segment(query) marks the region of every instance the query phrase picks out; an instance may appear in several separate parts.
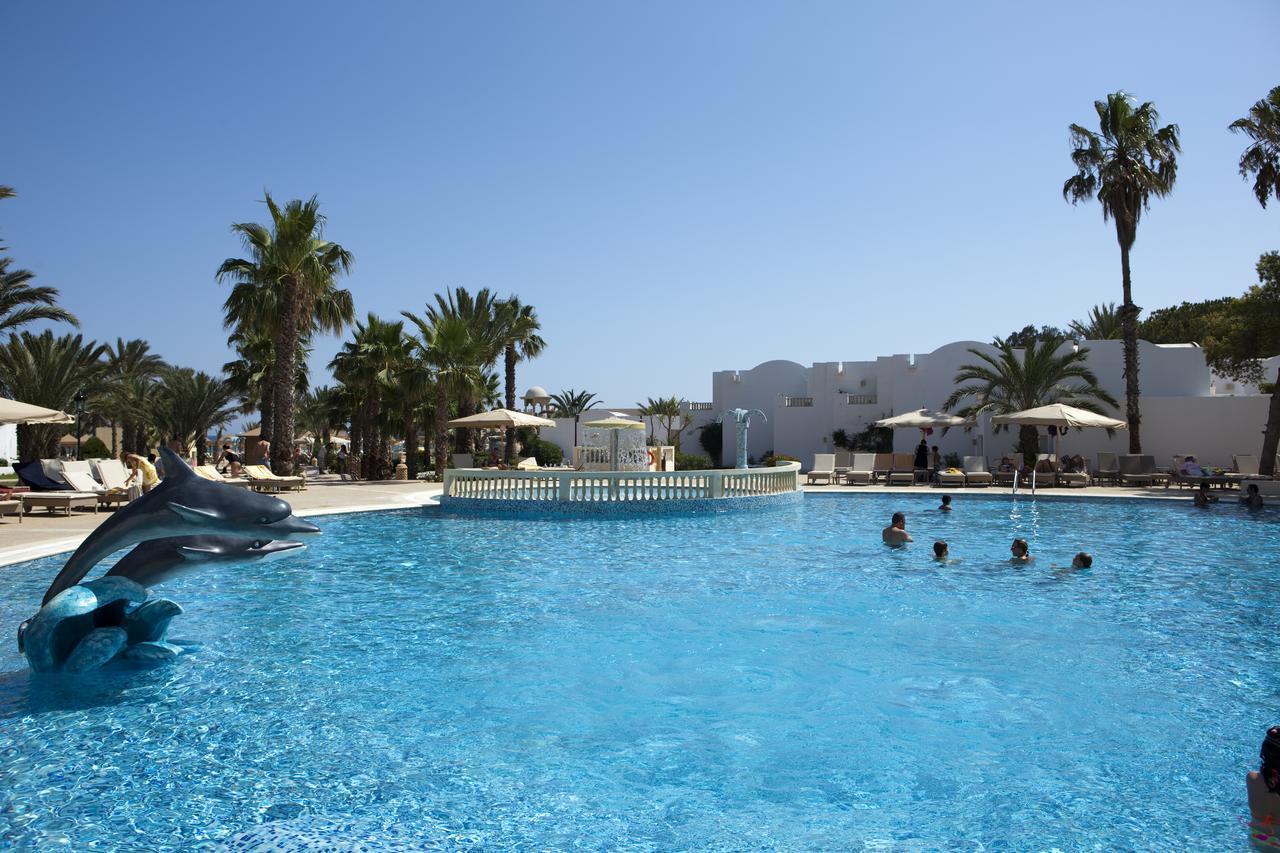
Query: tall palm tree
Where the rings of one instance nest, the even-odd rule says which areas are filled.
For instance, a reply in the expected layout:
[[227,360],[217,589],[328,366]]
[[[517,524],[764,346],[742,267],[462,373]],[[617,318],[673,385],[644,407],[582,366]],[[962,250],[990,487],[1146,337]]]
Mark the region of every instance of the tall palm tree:
[[[435,305],[428,303],[425,316],[430,323],[435,324],[446,318],[453,318],[467,326],[468,352],[472,367],[482,375],[485,370],[494,364],[504,351],[505,343],[503,336],[504,323],[500,321],[500,300],[487,288],[482,288],[473,295],[465,288],[458,287],[445,294],[435,293]],[[459,385],[452,389],[456,395],[459,417],[465,417],[478,411],[479,393],[484,388],[481,381]],[[468,453],[473,451],[471,429],[459,428],[455,434],[459,452]]]
[[1230,131],[1243,133],[1253,140],[1242,154],[1239,163],[1239,171],[1243,178],[1254,177],[1253,192],[1264,209],[1270,196],[1280,200],[1280,85],[1270,90],[1266,98],[1256,102],[1250,109],[1248,115],[1233,122],[1229,127]]
[[[671,442],[679,453],[680,435],[688,423],[683,416],[679,400],[674,396],[666,398],[647,398],[646,404],[638,404],[643,414],[652,418],[657,418],[664,427],[665,440]],[[676,429],[677,423],[681,425]]]
[[272,219],[270,227],[255,223],[235,223],[232,231],[240,236],[249,257],[226,259],[217,272],[218,279],[235,283],[224,310],[228,325],[270,332],[275,349],[269,384],[275,422],[271,426],[272,463],[276,471],[292,472],[292,447],[295,429],[295,389],[301,349],[316,331],[339,333],[353,318],[354,310],[350,292],[336,287],[337,278],[351,269],[353,257],[345,248],[322,237],[326,218],[319,213],[317,198],[290,201],[280,208],[268,192],[264,198]]
[[[997,338],[993,343],[995,353],[972,348],[967,351],[980,361],[960,366],[953,380],[958,386],[944,404],[944,409],[966,418],[974,418],[981,414],[1000,415],[1057,403],[1102,413],[1102,405],[1115,406],[1117,401],[1098,384],[1097,376],[1087,367],[1088,347],[1064,351],[1065,338],[1054,338],[1033,342],[1021,352],[1006,339]],[[1027,464],[1033,464],[1038,450],[1038,432],[1036,426],[1020,426],[1019,447]]]
[[166,439],[172,439],[181,443],[184,454],[187,448],[194,443],[198,464],[205,464],[207,439],[210,430],[225,425],[237,412],[235,391],[225,379],[187,368],[168,368],[162,373],[152,405],[151,420]]
[[32,322],[42,321],[66,322],[78,328],[80,322],[74,315],[56,304],[59,292],[56,288],[31,285],[34,273],[23,269],[9,269],[13,259],[0,256],[0,332],[13,331]]
[[447,423],[449,419],[449,398],[451,394],[460,400],[463,396],[474,393],[474,388],[483,381],[482,360],[491,346],[491,341],[476,338],[475,325],[458,313],[445,313],[433,316],[430,305],[425,318],[406,311],[401,314],[417,328],[418,336],[413,339],[413,350],[430,369],[435,389],[435,404],[433,417],[435,433],[434,438],[435,468],[437,477],[443,477],[448,452]]
[[1069,328],[1072,333],[1085,340],[1108,340],[1121,338],[1122,332],[1119,316],[1114,303],[1107,303],[1091,307],[1087,320],[1081,321],[1072,321]]
[[[0,200],[16,197],[17,193],[12,187],[6,185],[0,184]],[[3,251],[6,247],[0,242],[0,251]]]
[[[534,306],[522,304],[519,297],[514,295],[499,303],[500,336],[504,344],[505,391],[505,407],[513,411],[516,407],[516,366],[520,360],[528,361],[538,356],[546,348],[546,342],[539,334],[541,327]],[[516,430],[508,427],[505,438],[505,461],[509,466],[514,460]]]
[[[1240,156],[1239,171],[1243,178],[1254,177],[1253,192],[1264,210],[1270,197],[1280,200],[1280,85],[1271,89],[1266,98],[1256,102],[1245,117],[1237,120],[1228,127],[1233,132],[1243,132],[1253,141]],[[1276,390],[1272,395],[1264,436],[1260,467],[1261,474],[1274,474],[1277,451],[1280,447],[1280,374],[1277,374]]]
[[364,402],[361,414],[367,431],[364,437],[366,453],[362,454],[363,475],[368,479],[385,479],[390,475],[388,402],[395,394],[394,383],[402,366],[409,356],[411,345],[405,336],[403,322],[385,321],[370,312],[365,323],[357,323],[353,340],[345,344],[330,366],[346,382],[358,381],[364,390]]
[[1131,97],[1118,91],[1095,103],[1101,133],[1095,133],[1080,125],[1071,123],[1072,161],[1078,171],[1064,182],[1063,196],[1074,204],[1096,198],[1101,203],[1104,220],[1113,220],[1121,253],[1123,299],[1119,314],[1122,328],[1126,401],[1130,453],[1141,453],[1139,372],[1136,321],[1141,310],[1132,300],[1130,253],[1142,212],[1148,208],[1152,197],[1163,198],[1173,190],[1177,173],[1177,154],[1181,151],[1177,124],[1159,126],[1160,117],[1151,101],[1135,107]]
[[147,392],[138,392],[137,383],[148,383],[154,381],[166,367],[164,360],[156,353],[151,352],[149,343],[141,339],[125,340],[118,337],[115,345],[105,344],[105,368],[102,386],[93,407],[107,417],[112,437],[111,453],[113,457],[118,454],[116,426],[121,426],[121,437],[127,450],[135,452],[140,449],[137,444],[140,432],[138,398]]
[[[10,335],[6,343],[0,347],[0,395],[43,407],[68,411],[72,408],[76,394],[82,390],[94,392],[104,370],[104,364],[101,358],[105,348],[93,341],[86,342],[80,334],[56,337],[47,330],[38,335],[28,332]],[[54,457],[63,428],[57,425],[18,425],[19,457],[24,460]]]
[[574,389],[568,389],[556,394],[551,395],[550,409],[553,417],[574,418],[574,445],[577,447],[580,418],[582,414],[600,404],[594,393],[585,391],[579,392]]

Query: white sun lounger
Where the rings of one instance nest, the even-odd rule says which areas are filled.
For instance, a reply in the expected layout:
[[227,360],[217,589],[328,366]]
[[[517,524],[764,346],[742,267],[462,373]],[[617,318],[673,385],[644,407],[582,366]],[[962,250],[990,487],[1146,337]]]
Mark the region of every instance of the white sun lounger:
[[813,484],[816,479],[823,479],[828,485],[833,482],[835,463],[835,454],[818,453],[814,457],[814,463],[808,474],[808,483]]

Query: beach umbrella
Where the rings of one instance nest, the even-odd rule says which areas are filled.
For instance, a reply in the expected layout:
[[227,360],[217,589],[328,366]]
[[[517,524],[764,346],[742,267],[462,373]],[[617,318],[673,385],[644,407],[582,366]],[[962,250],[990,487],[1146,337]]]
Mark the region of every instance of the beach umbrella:
[[581,423],[582,428],[611,429],[645,429],[644,422],[631,420],[620,416],[614,416],[600,420]]
[[1003,415],[992,416],[991,423],[995,425],[1039,426],[1054,427],[1054,458],[1059,456],[1058,442],[1062,433],[1069,428],[1100,428],[1110,430],[1127,429],[1127,422],[1097,413],[1059,403],[1057,403]]
[[970,427],[974,425],[974,421],[965,419],[958,416],[940,412],[936,412],[922,408],[907,413],[875,421],[873,426],[892,428],[917,428],[922,430],[934,428],[965,427]]
[[555,427],[556,421],[527,413],[505,409],[497,409],[447,421],[446,427],[483,428]]
[[8,399],[0,398],[0,424],[62,424],[73,423],[76,419],[71,415],[57,410],[45,408]]

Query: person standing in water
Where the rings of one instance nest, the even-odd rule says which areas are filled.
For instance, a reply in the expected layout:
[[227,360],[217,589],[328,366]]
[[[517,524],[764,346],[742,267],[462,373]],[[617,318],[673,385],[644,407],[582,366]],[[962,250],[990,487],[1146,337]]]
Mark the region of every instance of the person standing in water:
[[895,512],[891,519],[891,525],[882,530],[882,539],[885,544],[896,547],[913,541],[912,537],[908,534],[905,528],[905,515],[901,512]]
[[1256,846],[1265,849],[1280,846],[1280,726],[1273,726],[1267,731],[1260,750],[1260,765],[1259,770],[1249,772],[1246,777],[1246,792],[1251,815],[1250,836]]

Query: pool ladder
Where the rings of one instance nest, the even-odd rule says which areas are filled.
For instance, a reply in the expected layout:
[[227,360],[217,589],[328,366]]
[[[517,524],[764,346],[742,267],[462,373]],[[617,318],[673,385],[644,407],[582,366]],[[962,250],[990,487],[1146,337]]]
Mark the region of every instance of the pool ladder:
[[[1012,494],[1016,495],[1019,488],[1019,481],[1020,473],[1015,469],[1013,481],[1013,489]],[[1030,480],[1031,484],[1031,493],[1033,497],[1036,492],[1037,479],[1036,476],[1037,472],[1033,469]]]

